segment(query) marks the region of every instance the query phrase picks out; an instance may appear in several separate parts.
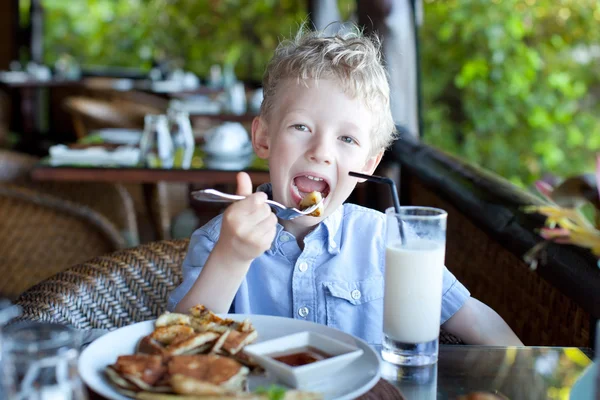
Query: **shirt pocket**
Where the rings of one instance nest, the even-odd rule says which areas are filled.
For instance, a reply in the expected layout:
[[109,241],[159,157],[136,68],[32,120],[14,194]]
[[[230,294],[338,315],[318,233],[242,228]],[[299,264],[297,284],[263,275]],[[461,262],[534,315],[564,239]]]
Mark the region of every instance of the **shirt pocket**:
[[382,340],[383,308],[384,281],[382,276],[356,281],[336,281],[324,282],[325,292],[327,325],[361,338],[370,344],[380,344]]

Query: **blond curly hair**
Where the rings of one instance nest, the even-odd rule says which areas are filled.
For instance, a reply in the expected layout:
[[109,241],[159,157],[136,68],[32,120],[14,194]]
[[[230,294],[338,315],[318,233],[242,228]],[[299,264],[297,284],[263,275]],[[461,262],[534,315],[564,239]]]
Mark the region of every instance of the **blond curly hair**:
[[353,98],[360,98],[368,109],[376,116],[372,134],[372,150],[376,153],[388,147],[396,137],[396,131],[390,108],[390,92],[387,73],[381,61],[381,42],[376,35],[367,37],[356,27],[350,31],[330,36],[318,31],[308,31],[303,25],[294,38],[282,41],[276,49],[272,58],[268,64],[263,79],[263,90],[264,98],[261,108],[261,115],[268,117],[273,105],[278,86],[282,80],[291,78],[306,85],[306,80],[335,79],[341,84],[344,91]]

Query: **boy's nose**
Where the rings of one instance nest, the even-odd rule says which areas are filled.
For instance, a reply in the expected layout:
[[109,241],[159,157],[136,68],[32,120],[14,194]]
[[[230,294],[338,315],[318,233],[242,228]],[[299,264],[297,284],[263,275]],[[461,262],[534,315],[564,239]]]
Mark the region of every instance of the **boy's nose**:
[[324,141],[320,141],[315,143],[312,147],[307,154],[308,158],[311,162],[319,163],[320,164],[331,165],[332,161],[332,156],[329,145]]

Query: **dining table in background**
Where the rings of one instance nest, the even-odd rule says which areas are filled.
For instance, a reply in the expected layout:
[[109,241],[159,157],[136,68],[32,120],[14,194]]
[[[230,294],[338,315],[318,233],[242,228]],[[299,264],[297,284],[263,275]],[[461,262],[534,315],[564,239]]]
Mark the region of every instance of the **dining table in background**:
[[[55,77],[48,79],[37,79],[27,75],[23,72],[0,71],[0,88],[10,95],[16,94],[17,104],[13,105],[14,117],[17,124],[16,129],[23,135],[22,140],[29,148],[33,148],[40,138],[40,133],[45,131],[42,115],[48,112],[41,109],[47,107],[45,91],[54,88],[73,88],[79,91],[92,90],[123,92],[142,92],[162,97],[168,99],[184,99],[191,96],[202,95],[212,96],[222,92],[223,88],[213,88],[206,86],[199,86],[191,88],[174,85],[170,87],[161,83],[166,83],[170,81],[158,82],[147,79],[115,78],[109,77],[85,77],[78,79],[66,79]],[[226,113],[210,114],[199,114],[191,115],[192,120],[197,119],[206,119],[247,123],[251,122],[256,115],[250,112],[240,115]]]
[[[469,394],[476,393],[496,394],[498,399],[523,400],[533,400],[564,399],[584,373],[592,364],[593,353],[591,349],[567,347],[517,347],[454,345],[440,345],[439,363],[426,367],[399,367],[383,362],[381,371],[382,379],[369,391],[358,399],[363,400],[446,400],[458,400]],[[107,400],[103,397],[90,391],[90,400]]]
[[[74,165],[53,165],[48,157],[41,160],[31,171],[31,178],[36,181],[134,183],[141,184],[145,206],[150,215],[157,215],[155,189],[157,185],[163,182],[175,182],[188,184],[190,191],[197,187],[235,185],[238,169],[221,169],[208,166],[202,152],[199,152],[199,156],[195,156],[191,167],[187,169],[179,168],[153,168],[141,166],[96,166]],[[248,173],[255,185],[269,182],[269,175],[267,163],[253,155],[248,165],[239,169]],[[164,230],[156,219],[152,219],[155,238],[166,239]]]

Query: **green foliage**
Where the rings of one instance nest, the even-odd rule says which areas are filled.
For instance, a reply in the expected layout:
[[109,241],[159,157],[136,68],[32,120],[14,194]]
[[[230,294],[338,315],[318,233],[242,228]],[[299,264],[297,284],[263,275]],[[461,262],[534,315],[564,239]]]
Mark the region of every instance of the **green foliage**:
[[260,80],[265,67],[280,37],[294,34],[307,15],[306,1],[293,0],[265,0],[259,1],[237,0],[129,0],[125,1],[105,0],[43,0],[46,27],[45,36],[46,61],[52,65],[62,53],[75,55],[82,65],[109,65],[149,69],[153,60],[169,60],[176,65],[192,71],[201,76],[207,76],[211,65],[229,63],[235,65],[238,76],[243,79]]
[[[45,59],[51,66],[64,53],[75,56],[82,65],[94,65],[132,67],[148,70],[154,60],[169,60],[177,66],[190,70],[205,78],[212,64],[234,64],[236,73],[241,79],[260,81],[266,65],[280,39],[295,34],[303,22],[307,21],[308,0],[126,0],[42,0],[45,19]],[[356,8],[355,0],[337,0],[343,19],[349,18]],[[30,0],[21,0],[21,17],[26,18]]]
[[600,6],[596,0],[425,0],[425,19],[421,34],[424,119],[425,141],[498,173],[521,185],[528,185],[547,171],[564,177],[593,169],[594,153],[600,151],[600,112],[597,95],[600,73],[595,64],[600,56]]
[[[600,57],[600,7],[597,0],[425,0],[425,20],[421,32],[423,105],[426,141],[498,173],[521,185],[528,185],[547,171],[566,177],[593,168],[594,152],[600,151],[600,126],[598,96],[600,70],[594,67]],[[84,65],[127,66],[148,69],[153,59],[167,59],[205,78],[212,64],[233,64],[240,79],[259,81],[279,39],[293,34],[307,17],[307,0],[43,0],[45,20],[45,45],[47,61],[52,65],[62,53],[72,54]],[[355,0],[337,0],[344,19],[356,10]],[[20,0],[25,10],[30,0]]]

